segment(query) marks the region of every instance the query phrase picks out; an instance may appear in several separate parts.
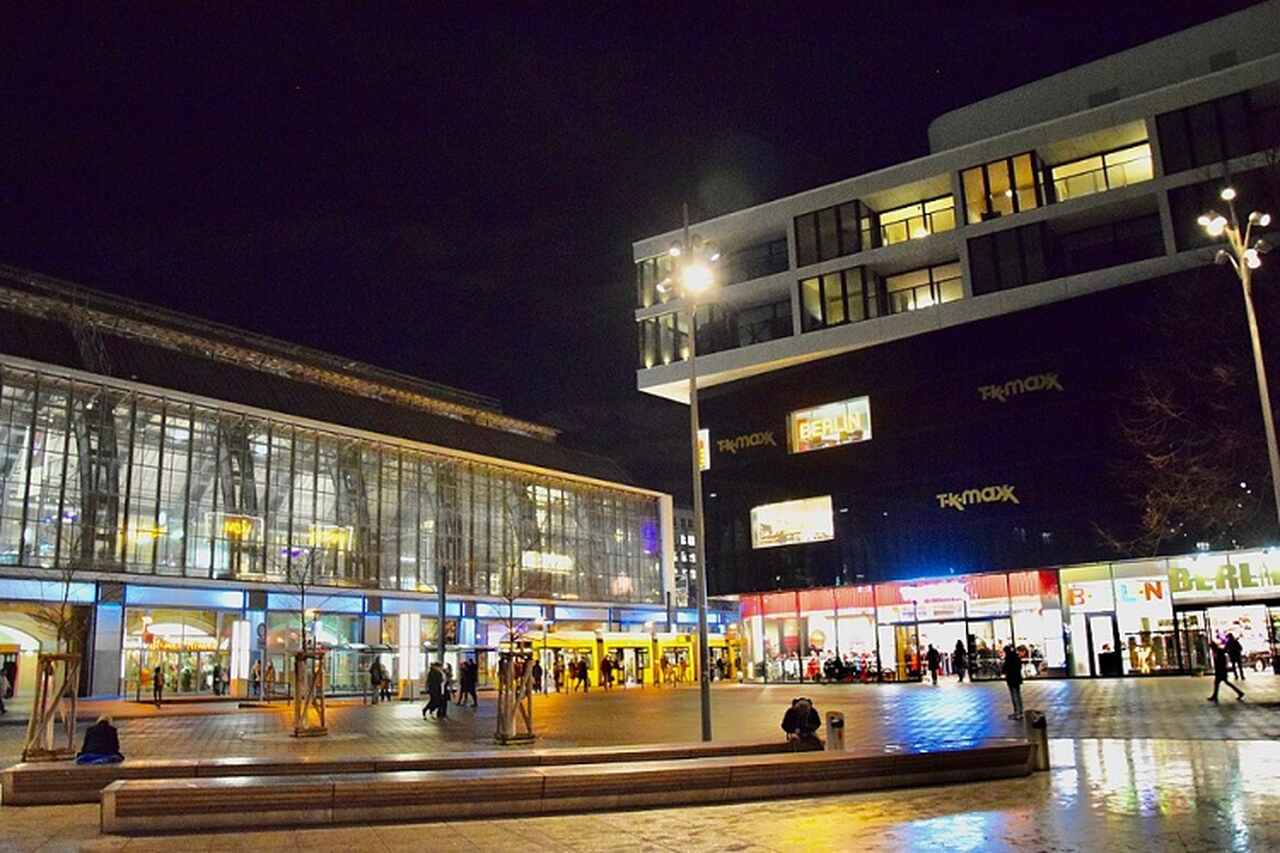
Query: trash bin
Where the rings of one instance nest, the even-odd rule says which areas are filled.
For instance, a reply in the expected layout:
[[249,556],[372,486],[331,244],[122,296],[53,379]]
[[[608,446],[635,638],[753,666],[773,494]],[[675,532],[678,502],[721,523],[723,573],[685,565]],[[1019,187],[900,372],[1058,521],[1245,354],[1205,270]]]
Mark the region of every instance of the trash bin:
[[827,711],[826,716],[826,751],[845,751],[844,727],[844,716],[842,712],[834,711]]
[[1027,710],[1024,715],[1024,721],[1026,736],[1032,747],[1031,766],[1033,771],[1046,771],[1050,769],[1047,730],[1047,720],[1043,711],[1033,710]]

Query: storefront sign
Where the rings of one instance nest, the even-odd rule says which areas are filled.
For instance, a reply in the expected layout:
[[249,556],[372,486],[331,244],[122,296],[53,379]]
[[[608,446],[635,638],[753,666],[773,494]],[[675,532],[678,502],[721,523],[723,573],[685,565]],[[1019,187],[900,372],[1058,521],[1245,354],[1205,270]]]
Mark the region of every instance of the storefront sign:
[[963,581],[950,581],[899,587],[899,594],[905,600],[911,601],[962,600],[968,598],[968,591],[966,585]]
[[1233,564],[1215,560],[1204,559],[1178,565],[1171,562],[1168,569],[1169,584],[1175,599],[1210,596],[1223,597],[1235,592],[1240,598],[1259,597],[1280,592],[1280,586],[1267,565],[1259,561],[1249,562],[1242,560]]
[[788,415],[788,447],[790,453],[801,453],[871,440],[872,436],[869,397],[863,396],[793,412]]
[[1121,606],[1128,604],[1146,604],[1170,600],[1165,581],[1159,578],[1143,578],[1139,579],[1116,579],[1115,584],[1117,602]]
[[950,508],[960,511],[964,511],[966,506],[984,503],[1001,503],[1008,502],[1016,504],[1021,504],[1015,493],[1015,486],[1008,484],[1002,484],[977,488],[967,489],[961,492],[948,492],[935,495],[940,509]]
[[698,431],[698,448],[699,470],[704,471],[711,469],[710,452],[710,445],[709,430],[704,428]]
[[1111,580],[1093,580],[1066,583],[1064,589],[1065,604],[1070,611],[1087,613],[1096,612],[1110,612],[1116,608]]
[[1000,384],[979,386],[978,391],[981,400],[992,400],[1004,403],[1010,397],[1032,392],[1056,390],[1060,392],[1065,390],[1060,383],[1058,372],[1038,374]]
[[765,446],[777,447],[774,431],[761,431],[753,433],[740,435],[729,439],[721,439],[717,441],[717,449],[723,453],[737,454],[740,450]]

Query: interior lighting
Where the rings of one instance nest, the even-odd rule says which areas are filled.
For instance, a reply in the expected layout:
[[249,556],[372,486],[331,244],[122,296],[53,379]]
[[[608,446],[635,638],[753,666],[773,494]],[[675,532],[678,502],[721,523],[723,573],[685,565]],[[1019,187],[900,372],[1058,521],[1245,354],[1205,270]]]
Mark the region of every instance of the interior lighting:
[[915,229],[912,233],[912,238],[917,239],[929,236],[931,232],[927,228],[920,226]]

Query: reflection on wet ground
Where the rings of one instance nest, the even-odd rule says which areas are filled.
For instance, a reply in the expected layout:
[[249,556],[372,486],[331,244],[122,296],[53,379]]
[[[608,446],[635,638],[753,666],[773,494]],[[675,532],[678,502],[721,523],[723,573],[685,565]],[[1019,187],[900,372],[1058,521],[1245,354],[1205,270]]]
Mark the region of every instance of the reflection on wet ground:
[[98,835],[96,806],[0,810],[0,849],[145,849],[195,851],[232,849],[487,850],[660,850],[683,851],[737,850],[976,851],[1243,851],[1280,849],[1280,745],[1272,742],[1086,739],[1051,741],[1054,770],[1021,779],[980,784],[716,806],[439,824],[388,825],[138,839]]

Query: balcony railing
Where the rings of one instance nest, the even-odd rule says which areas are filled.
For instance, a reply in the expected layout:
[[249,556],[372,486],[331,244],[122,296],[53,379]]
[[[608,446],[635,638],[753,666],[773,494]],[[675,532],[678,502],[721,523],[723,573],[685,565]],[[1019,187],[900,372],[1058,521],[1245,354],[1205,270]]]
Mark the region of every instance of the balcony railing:
[[881,245],[888,245],[926,237],[939,232],[952,230],[956,227],[955,208],[951,207],[913,216],[908,218],[881,225],[880,229]]
[[1111,163],[1086,171],[1053,179],[1054,199],[1060,201],[1085,196],[1146,181],[1152,178],[1152,160],[1149,153],[1121,162]]
[[786,271],[789,267],[788,246],[787,240],[783,238],[741,249],[727,254],[721,266],[724,284],[729,285],[748,281]]

